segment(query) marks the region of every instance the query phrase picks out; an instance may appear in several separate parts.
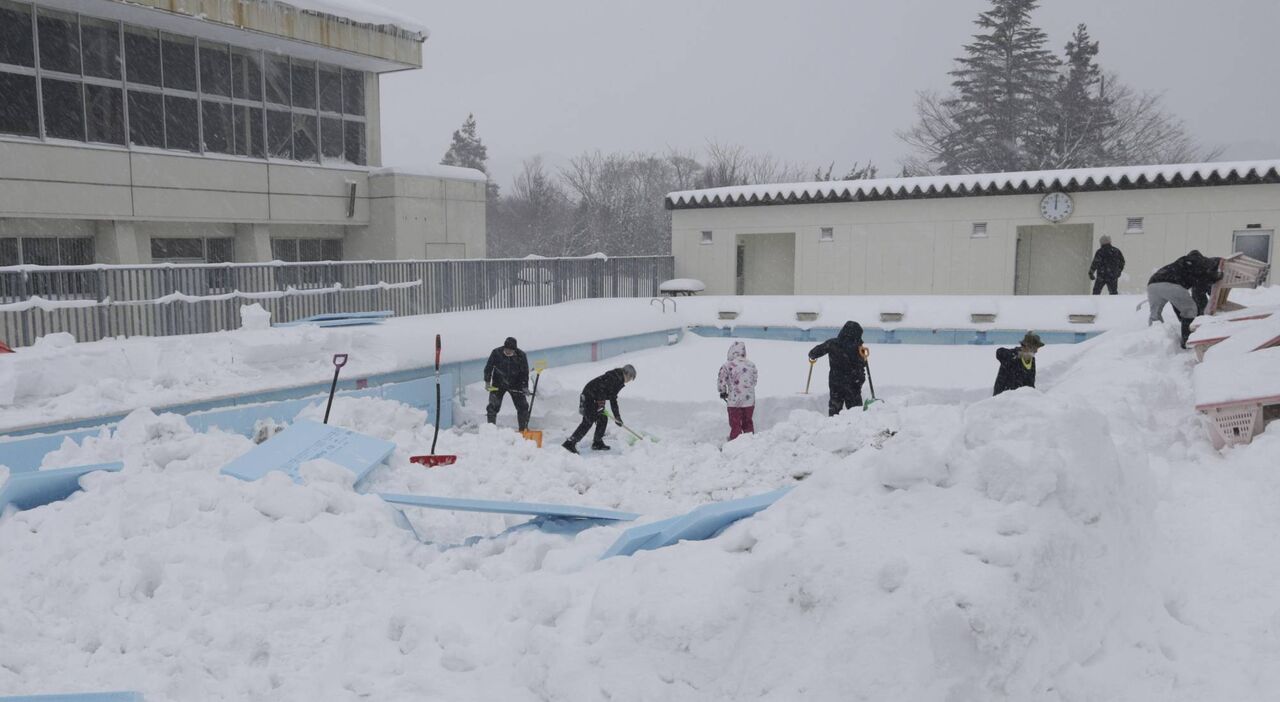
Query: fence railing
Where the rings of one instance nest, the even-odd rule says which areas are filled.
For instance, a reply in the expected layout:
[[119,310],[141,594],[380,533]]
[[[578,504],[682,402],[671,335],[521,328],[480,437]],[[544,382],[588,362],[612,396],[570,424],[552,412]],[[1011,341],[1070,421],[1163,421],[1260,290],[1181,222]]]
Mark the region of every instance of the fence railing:
[[31,345],[39,336],[67,331],[83,342],[118,336],[162,336],[211,332],[238,328],[240,306],[257,302],[272,314],[272,322],[287,322],[318,314],[390,310],[397,316],[544,305],[585,298],[657,296],[660,283],[675,276],[673,256],[646,257],[286,263],[170,264],[123,266],[28,266],[0,267],[0,338],[13,347]]

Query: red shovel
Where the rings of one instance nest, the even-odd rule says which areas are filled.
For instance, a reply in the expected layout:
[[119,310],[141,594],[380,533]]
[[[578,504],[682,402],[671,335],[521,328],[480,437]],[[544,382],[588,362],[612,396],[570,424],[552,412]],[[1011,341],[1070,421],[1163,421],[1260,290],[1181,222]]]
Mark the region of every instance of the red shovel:
[[436,455],[435,452],[438,439],[440,424],[441,393],[440,374],[441,348],[442,349],[441,337],[438,333],[435,338],[435,377],[436,381],[435,388],[436,398],[434,420],[434,430],[431,455],[410,456],[410,462],[422,465],[429,468],[452,465],[457,461],[457,455]]

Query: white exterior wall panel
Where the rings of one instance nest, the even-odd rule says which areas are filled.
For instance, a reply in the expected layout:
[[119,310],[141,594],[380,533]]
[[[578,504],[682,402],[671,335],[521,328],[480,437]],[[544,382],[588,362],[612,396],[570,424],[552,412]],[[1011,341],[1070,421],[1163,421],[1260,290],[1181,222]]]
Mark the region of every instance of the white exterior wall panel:
[[[678,276],[704,280],[709,294],[734,294],[736,279],[734,242],[739,234],[796,233],[796,294],[1010,294],[1014,288],[1017,227],[1048,225],[1039,215],[1040,195],[999,195],[887,201],[679,209],[672,212],[672,245]],[[1153,270],[1196,247],[1209,256],[1230,254],[1233,232],[1256,224],[1265,230],[1280,229],[1280,183],[1084,192],[1073,193],[1075,212],[1064,224],[1092,224],[1095,246],[1100,235],[1108,234],[1127,259],[1128,280],[1121,280],[1121,291],[1139,292]],[[1125,234],[1128,217],[1143,217],[1143,233]],[[971,237],[974,222],[987,222],[986,238]],[[833,242],[818,241],[822,226],[834,228]],[[700,245],[701,231],[712,230],[714,244]],[[1087,261],[1081,265],[1080,277],[1086,281]]]

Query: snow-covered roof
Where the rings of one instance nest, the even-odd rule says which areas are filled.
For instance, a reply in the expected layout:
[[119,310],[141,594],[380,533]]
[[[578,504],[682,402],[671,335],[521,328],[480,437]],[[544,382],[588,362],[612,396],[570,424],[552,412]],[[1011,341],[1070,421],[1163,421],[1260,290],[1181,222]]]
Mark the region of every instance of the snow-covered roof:
[[280,0],[283,4],[287,4],[302,10],[345,18],[355,22],[376,25],[391,25],[418,35],[421,41],[429,36],[428,28],[413,18],[388,10],[369,0]]
[[488,180],[487,175],[477,169],[437,164],[412,168],[388,167],[371,170],[369,175],[396,175],[426,177],[484,182]]
[[1059,190],[1067,192],[1260,183],[1280,183],[1280,160],[1116,167],[979,174],[752,185],[672,192],[665,197],[667,209],[681,209],[885,200],[1039,193]]

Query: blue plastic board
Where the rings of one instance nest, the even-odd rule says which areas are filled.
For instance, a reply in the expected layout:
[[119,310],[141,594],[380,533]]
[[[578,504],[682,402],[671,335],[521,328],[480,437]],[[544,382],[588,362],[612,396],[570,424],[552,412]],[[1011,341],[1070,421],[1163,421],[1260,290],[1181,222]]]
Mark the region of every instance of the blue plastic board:
[[552,518],[592,519],[614,521],[633,521],[641,515],[606,509],[563,505],[441,497],[424,495],[390,494],[381,493],[380,497],[389,503],[435,509],[474,512],[523,515]]
[[672,545],[680,541],[703,540],[716,536],[731,524],[766,509],[792,489],[787,487],[760,495],[701,506],[684,515],[627,529],[601,558],[631,555],[640,550],[652,550]]
[[0,702],[144,702],[143,694],[136,692],[106,692],[104,693],[89,693],[15,696],[9,697],[0,697]]
[[9,697],[0,697],[0,702],[143,702],[144,698],[140,692],[105,692],[103,693],[87,693],[15,696]]
[[0,485],[0,512],[10,504],[22,511],[61,500],[80,490],[80,478],[85,475],[97,471],[117,472],[123,469],[123,462],[108,463],[32,472],[12,473],[6,482]]
[[270,471],[282,471],[299,481],[298,467],[305,462],[322,458],[343,466],[355,473],[357,483],[392,453],[396,447],[393,443],[337,427],[306,420],[298,420],[285,430],[223,467],[221,473],[249,481],[260,479]]

